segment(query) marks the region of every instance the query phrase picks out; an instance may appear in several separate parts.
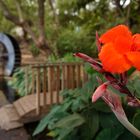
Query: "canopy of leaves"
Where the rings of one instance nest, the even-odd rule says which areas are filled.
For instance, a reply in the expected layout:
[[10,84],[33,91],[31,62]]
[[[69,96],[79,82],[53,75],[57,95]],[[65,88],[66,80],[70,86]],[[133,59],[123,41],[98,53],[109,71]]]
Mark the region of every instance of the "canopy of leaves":
[[[132,1],[126,0],[81,0],[83,1],[77,0],[73,0],[69,1],[65,0],[45,0],[45,21],[44,19],[45,25],[45,33],[46,39],[50,47],[56,51],[61,58],[65,53],[70,52],[76,52],[78,51],[85,52],[90,55],[95,56],[96,52],[95,39],[95,32],[98,31],[100,35],[107,29],[118,24],[126,24],[134,31],[140,32],[136,29],[140,29],[140,20],[139,16],[140,8],[140,4],[139,0]],[[39,30],[38,23],[38,5],[37,0],[13,1],[6,0],[3,1],[12,13],[20,18],[24,17],[22,18],[29,20],[32,30],[38,35],[40,28]],[[11,33],[16,25],[12,24],[7,20],[6,20],[1,11],[0,16],[1,24],[0,28],[2,32],[6,32]],[[17,1],[19,5],[21,9],[18,8]]]

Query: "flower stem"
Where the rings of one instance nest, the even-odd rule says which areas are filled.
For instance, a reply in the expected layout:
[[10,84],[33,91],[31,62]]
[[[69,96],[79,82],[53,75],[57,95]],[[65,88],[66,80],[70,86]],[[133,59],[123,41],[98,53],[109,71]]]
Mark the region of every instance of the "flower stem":
[[115,114],[117,118],[123,126],[127,129],[133,134],[139,138],[140,138],[140,131],[130,123],[126,117],[127,116],[122,115],[115,111],[113,111]]

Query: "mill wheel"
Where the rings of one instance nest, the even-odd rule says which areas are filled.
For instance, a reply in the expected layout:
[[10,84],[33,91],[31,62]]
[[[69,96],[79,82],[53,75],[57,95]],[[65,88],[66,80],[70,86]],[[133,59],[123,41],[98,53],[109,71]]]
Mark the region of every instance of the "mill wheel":
[[1,47],[0,52],[1,50],[0,55],[0,60],[3,60],[3,62],[2,62],[4,66],[4,74],[7,76],[13,75],[11,74],[13,73],[15,68],[19,66],[21,62],[21,55],[19,46],[16,40],[10,35],[2,33],[0,33],[0,49]]

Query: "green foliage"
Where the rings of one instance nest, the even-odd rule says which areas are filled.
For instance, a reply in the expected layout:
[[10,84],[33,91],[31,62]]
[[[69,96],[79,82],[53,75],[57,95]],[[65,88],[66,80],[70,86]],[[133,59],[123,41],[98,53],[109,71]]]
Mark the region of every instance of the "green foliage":
[[108,128],[104,129],[97,135],[96,140],[118,140],[118,138],[123,132],[123,130],[119,128],[115,127],[117,128],[113,127],[115,128]]
[[[32,82],[32,76],[30,67],[21,67],[23,68],[18,68],[16,69],[12,78],[8,83],[9,85],[13,87],[13,88],[17,90],[17,94],[20,96],[24,96],[30,93],[31,93],[32,87],[31,82],[32,84],[31,80]],[[28,85],[28,90],[27,88]],[[27,74],[29,75],[26,75]]]
[[[98,117],[98,114],[94,108],[92,108],[92,104],[88,102],[91,96],[92,91],[94,90],[97,85],[96,79],[96,75],[93,75],[93,76],[89,82],[81,89],[70,90],[66,90],[62,93],[65,100],[64,100],[62,104],[54,106],[50,113],[41,121],[36,130],[34,134],[38,134],[40,132],[45,129],[46,126],[53,131],[53,135],[55,132],[55,136],[59,139],[60,139],[62,134],[60,133],[62,132],[64,133],[65,128],[63,124],[66,124],[63,121],[69,122],[69,118],[72,118],[69,116],[73,116],[73,113],[74,115],[76,111],[76,116],[79,116],[79,120],[81,120],[80,122],[74,123],[69,123],[69,125],[66,125],[68,129],[70,126],[71,130],[72,131],[69,131],[70,134],[65,137],[67,137],[73,135],[73,130],[75,129],[71,129],[74,127],[79,128],[82,130],[80,132],[84,131],[80,128],[86,128],[86,126],[84,126],[85,121],[86,119],[86,123],[90,126],[90,122],[87,122],[87,120],[92,120],[95,126],[94,131],[96,132],[98,129],[99,122],[97,121]],[[97,114],[93,117],[90,116],[90,112],[93,112],[91,110],[95,113]],[[88,113],[86,109],[86,108],[91,106],[91,108]],[[75,137],[76,137],[79,132],[78,131],[75,135]],[[86,110],[85,111],[81,113],[82,110]],[[58,124],[59,124],[59,128],[57,128]],[[89,133],[89,131],[87,128],[86,131],[88,130]],[[59,115],[60,113],[61,115],[61,116]],[[62,123],[59,123],[60,121]],[[90,134],[93,135],[93,133]],[[94,82],[95,84],[92,83]],[[82,126],[83,124],[83,127],[80,126]],[[86,91],[86,95],[85,93]],[[89,126],[88,128],[90,128]],[[93,131],[92,129],[91,131]]]
[[139,112],[135,114],[133,118],[133,122],[134,126],[140,130],[140,112]]
[[56,129],[57,131],[55,132],[59,133],[59,135],[58,140],[66,139],[64,138],[66,137],[77,127],[81,125],[85,122],[84,118],[80,115],[75,113],[76,114],[72,114],[68,116],[66,116],[66,117],[62,119],[57,122],[52,127],[52,129]]
[[60,60],[58,61],[65,62],[80,62],[82,61],[78,58],[73,56],[73,53],[67,53],[63,56],[65,57],[60,58]]
[[[84,117],[86,121],[85,124],[82,125],[80,129],[80,137],[87,140],[90,140],[94,138],[99,129],[99,114],[95,109],[92,109],[88,110],[84,110],[82,113],[82,114]],[[82,133],[83,132],[85,133]]]
[[100,124],[102,128],[114,128],[118,127],[123,128],[120,123],[119,123],[114,115],[115,114],[109,113],[105,112],[107,113],[101,112],[99,118],[100,116]]
[[77,28],[72,30],[73,29],[67,29],[63,30],[59,36],[59,38],[57,40],[56,46],[57,46],[59,54],[61,57],[65,55],[67,52],[72,53],[78,52],[82,52],[92,56],[96,54],[96,49],[95,44],[92,43],[94,42],[92,37],[88,35],[87,34],[85,31],[78,27]]
[[125,140],[123,139],[130,140],[139,140],[139,138],[137,138],[129,132],[126,130],[125,130],[123,134],[119,136],[118,140]]
[[47,62],[52,62],[50,63],[57,62],[82,62],[81,59],[78,58],[73,56],[73,53],[66,53],[63,57],[59,58],[59,59],[53,55],[50,55],[47,60]]
[[[95,40],[95,32],[98,31],[99,35],[105,31],[109,28],[118,24],[127,24],[135,33],[140,27],[140,21],[139,14],[140,4],[138,0],[130,1],[131,2],[122,6],[122,0],[80,0],[70,0],[72,1],[64,0],[54,0],[53,3],[55,6],[53,10],[50,5],[48,1],[45,2],[45,29],[46,39],[49,46],[52,50],[58,50],[59,54],[57,55],[62,56],[68,52],[72,52],[71,53],[79,51],[84,52],[92,56],[96,57]],[[26,1],[19,0],[13,2],[9,0],[5,0],[4,2],[7,7],[11,13],[19,18],[20,16],[30,21],[30,25],[34,35],[38,35],[40,29],[35,27],[38,23],[39,18],[37,18],[38,12],[38,4],[36,0],[24,0]],[[0,17],[1,25],[0,30],[3,32],[11,32],[16,26],[5,19],[4,15],[0,11]],[[16,2],[18,2],[20,7],[21,7],[21,11],[19,11]],[[123,1],[125,3],[129,1]],[[57,20],[58,23],[56,23],[56,18]],[[55,12],[55,17],[54,15]],[[36,55],[36,50],[35,53]]]
[[140,78],[136,76],[137,77],[133,77],[135,78],[129,80],[127,86],[131,92],[132,93],[137,97],[140,98],[140,88],[139,84],[140,82]]
[[34,57],[38,56],[40,53],[39,47],[38,49],[35,45],[31,45],[30,48],[30,50]]
[[6,32],[7,33],[11,32],[14,26],[12,23],[8,22],[7,21],[5,18],[4,19],[2,13],[0,13],[0,19],[1,23],[0,30],[2,32]]
[[[136,11],[137,11],[139,6],[138,2],[132,2],[126,6],[119,5],[121,6],[119,7],[116,3],[116,1],[112,0],[101,0],[97,1],[93,0],[81,0],[83,1],[76,0],[72,1],[74,0],[68,2],[67,0],[57,0],[57,5],[60,11],[59,16],[59,21],[61,24],[61,31],[58,36],[58,38],[56,41],[56,46],[60,55],[61,56],[62,56],[67,52],[83,52],[91,56],[97,57],[97,52],[95,46],[95,32],[98,31],[99,35],[105,31],[109,28],[118,24],[130,24],[130,27],[134,30],[135,30],[132,22],[130,22],[136,19],[137,22],[136,25],[138,27],[140,22],[137,20],[140,18],[134,18],[137,16],[133,16],[131,15],[135,13],[138,17],[139,16]],[[134,11],[134,13],[129,13],[129,9],[130,11]],[[114,21],[114,17],[115,15],[115,19]]]
[[[50,131],[47,135],[51,136],[57,140],[111,140],[121,140],[126,139],[137,140],[137,138],[123,127],[117,119],[110,109],[106,104],[106,103],[101,100],[99,100],[95,103],[91,103],[91,98],[92,94],[98,85],[96,80],[96,76],[100,76],[100,75],[90,69],[90,67],[86,67],[86,69],[91,75],[91,79],[80,89],[70,90],[66,90],[62,92],[63,98],[64,96],[64,101],[60,104],[54,106],[48,115],[41,120],[34,133],[34,135],[36,135],[43,131],[47,127]],[[130,122],[132,122],[139,130],[140,118],[140,114],[139,110],[124,105],[124,108]]]

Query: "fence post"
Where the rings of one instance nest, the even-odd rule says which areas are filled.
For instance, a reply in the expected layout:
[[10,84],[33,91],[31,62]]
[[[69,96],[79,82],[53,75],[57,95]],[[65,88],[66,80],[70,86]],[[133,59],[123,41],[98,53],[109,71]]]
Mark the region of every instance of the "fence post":
[[47,83],[47,79],[46,81],[47,77],[46,74],[47,70],[46,72],[46,67],[43,67],[43,106],[45,106],[47,102],[46,103],[47,97],[46,99],[47,89],[46,85]]
[[31,67],[32,75],[32,94],[35,94],[35,81],[36,83],[35,76],[35,68]]
[[36,84],[36,108],[37,106],[36,111],[37,115],[39,115],[40,111],[40,83],[41,85],[40,78],[40,69],[41,68],[37,67],[37,75],[36,79],[37,77]]

